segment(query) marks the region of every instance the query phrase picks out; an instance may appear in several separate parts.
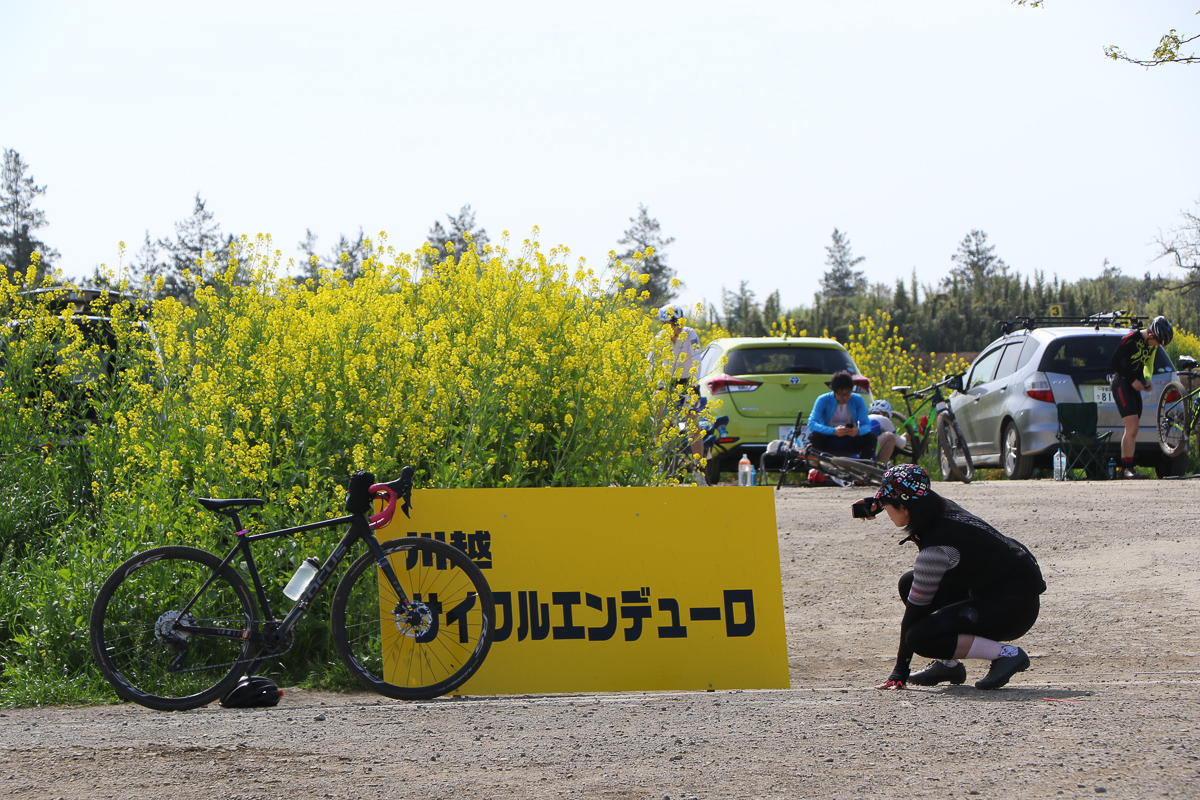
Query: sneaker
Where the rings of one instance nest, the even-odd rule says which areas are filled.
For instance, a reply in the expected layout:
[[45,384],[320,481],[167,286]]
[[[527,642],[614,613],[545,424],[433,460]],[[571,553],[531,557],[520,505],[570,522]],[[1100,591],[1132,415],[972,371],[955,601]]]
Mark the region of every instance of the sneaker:
[[941,660],[935,660],[926,668],[909,676],[908,683],[921,686],[932,686],[945,682],[957,685],[963,684],[966,679],[966,672],[965,665],[961,662],[953,667],[946,666]]
[[989,671],[985,677],[975,683],[975,688],[985,690],[999,688],[1007,684],[1013,675],[1028,669],[1030,665],[1030,660],[1024,649],[1018,648],[1016,656],[1004,657],[992,661]]
[[1125,469],[1120,471],[1122,478],[1129,479],[1137,478],[1137,474],[1131,469]]

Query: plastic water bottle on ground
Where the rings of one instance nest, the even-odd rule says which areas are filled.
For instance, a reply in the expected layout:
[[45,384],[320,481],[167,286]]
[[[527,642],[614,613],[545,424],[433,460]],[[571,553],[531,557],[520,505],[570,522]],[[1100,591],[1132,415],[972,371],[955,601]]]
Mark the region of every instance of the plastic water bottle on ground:
[[1066,457],[1060,447],[1053,457],[1053,479],[1056,481],[1061,481],[1065,479],[1066,467]]
[[752,485],[751,480],[751,472],[753,468],[747,455],[744,454],[738,464],[738,486],[748,486]]

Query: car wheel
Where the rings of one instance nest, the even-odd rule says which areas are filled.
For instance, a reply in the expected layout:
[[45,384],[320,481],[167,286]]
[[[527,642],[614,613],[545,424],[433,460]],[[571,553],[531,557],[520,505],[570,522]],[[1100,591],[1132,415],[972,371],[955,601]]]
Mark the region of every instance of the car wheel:
[[1003,466],[1006,477],[1011,480],[1024,480],[1029,478],[1032,473],[1034,465],[1034,457],[1022,453],[1020,435],[1014,423],[1008,422],[1004,428],[1002,450]]

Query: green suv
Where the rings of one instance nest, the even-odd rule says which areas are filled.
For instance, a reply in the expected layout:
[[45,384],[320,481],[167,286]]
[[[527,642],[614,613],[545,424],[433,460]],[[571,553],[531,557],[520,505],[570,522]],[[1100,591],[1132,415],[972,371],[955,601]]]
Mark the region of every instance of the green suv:
[[763,338],[729,338],[713,340],[702,352],[698,370],[701,393],[713,414],[728,416],[729,421],[714,453],[710,455],[705,479],[711,484],[716,483],[721,472],[733,471],[743,455],[747,455],[756,466],[770,441],[787,437],[801,411],[807,418],[818,396],[829,391],[827,383],[835,372],[846,370],[854,377],[854,391],[863,395],[868,405],[872,402],[869,379],[861,375],[846,349],[834,340],[823,338]]

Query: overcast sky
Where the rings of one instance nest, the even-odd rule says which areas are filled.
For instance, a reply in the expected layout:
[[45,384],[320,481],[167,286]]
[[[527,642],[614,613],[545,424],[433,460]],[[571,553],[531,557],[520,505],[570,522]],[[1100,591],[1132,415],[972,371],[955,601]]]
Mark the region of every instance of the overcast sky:
[[1130,275],[1171,270],[1154,259],[1153,239],[1200,199],[1200,66],[1171,65],[1149,70],[1103,58],[1104,44],[1147,54],[1168,29],[1200,33],[1197,0],[1050,0],[1039,10],[995,0],[793,0],[789,2],[418,3],[294,2],[0,2],[5,68],[0,145],[19,151],[46,192],[43,239],[62,253],[61,266],[75,277],[116,261],[117,242],[169,236],[201,193],[225,233],[270,233],[288,257],[310,227],[325,254],[341,233],[388,231],[390,243],[409,251],[419,246],[434,221],[470,202],[493,241],[505,229],[519,242],[538,224],[543,245],[564,244],[599,269],[642,202],[676,240],[666,253],[685,285],[683,300],[714,302],[744,279],[761,300],[778,288],[785,307],[812,304],[834,227],[847,233],[869,281],[890,283],[915,271],[923,283],[945,276],[958,243],[972,229],[985,230],[998,255],[1024,275],[1039,269],[1072,280],[1098,273],[1105,258]]

